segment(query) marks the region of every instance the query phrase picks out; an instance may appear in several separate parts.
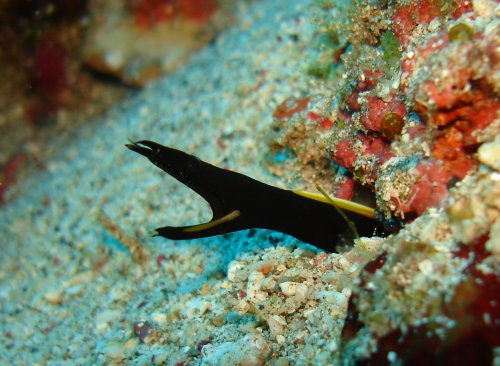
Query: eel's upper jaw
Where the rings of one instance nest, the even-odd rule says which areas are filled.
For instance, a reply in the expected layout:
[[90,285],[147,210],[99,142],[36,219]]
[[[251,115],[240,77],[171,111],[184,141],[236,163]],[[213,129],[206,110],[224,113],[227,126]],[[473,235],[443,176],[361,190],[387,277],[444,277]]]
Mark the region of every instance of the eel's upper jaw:
[[162,146],[154,142],[147,140],[140,140],[142,141],[132,142],[131,143],[124,145],[131,150],[140,154],[148,158],[148,159],[152,159],[156,153],[160,150],[161,147]]

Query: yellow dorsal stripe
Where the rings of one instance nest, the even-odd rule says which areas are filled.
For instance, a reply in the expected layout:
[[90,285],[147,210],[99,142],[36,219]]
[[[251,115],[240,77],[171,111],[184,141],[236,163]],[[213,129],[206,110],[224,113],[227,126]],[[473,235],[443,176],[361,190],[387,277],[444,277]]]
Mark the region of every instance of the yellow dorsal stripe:
[[205,230],[209,229],[226,222],[233,220],[241,215],[239,210],[234,210],[228,214],[218,219],[202,224],[191,226],[183,230],[185,232],[196,232]]
[[[334,197],[330,197],[336,206],[342,209],[357,213],[364,216],[371,218],[376,218],[375,212],[372,208],[350,201]],[[307,198],[326,203],[331,204],[325,196],[319,193],[316,193],[299,190],[292,190],[293,193],[300,195]]]

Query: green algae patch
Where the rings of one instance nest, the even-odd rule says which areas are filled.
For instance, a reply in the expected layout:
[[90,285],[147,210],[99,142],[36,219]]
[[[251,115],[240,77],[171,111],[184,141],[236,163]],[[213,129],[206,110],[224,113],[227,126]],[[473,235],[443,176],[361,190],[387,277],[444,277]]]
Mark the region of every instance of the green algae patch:
[[388,30],[382,35],[381,40],[381,48],[383,52],[383,57],[385,65],[386,72],[391,72],[397,69],[399,65],[402,53],[399,40],[392,31]]

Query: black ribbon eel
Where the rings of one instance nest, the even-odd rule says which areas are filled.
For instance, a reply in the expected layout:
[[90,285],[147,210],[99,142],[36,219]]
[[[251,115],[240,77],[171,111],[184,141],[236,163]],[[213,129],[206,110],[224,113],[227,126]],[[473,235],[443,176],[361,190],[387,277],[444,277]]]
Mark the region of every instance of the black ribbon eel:
[[269,229],[282,232],[329,252],[334,251],[341,238],[349,229],[348,220],[355,225],[360,236],[373,236],[376,229],[383,234],[383,228],[375,218],[374,209],[355,203],[314,193],[281,189],[261,182],[239,173],[217,167],[179,150],[161,145],[155,142],[144,140],[125,145],[130,149],[146,157],[155,165],[203,197],[209,203],[214,216],[209,222],[197,225],[177,227],[166,226],[156,229],[157,235],[174,240],[193,239],[218,235],[253,228]]

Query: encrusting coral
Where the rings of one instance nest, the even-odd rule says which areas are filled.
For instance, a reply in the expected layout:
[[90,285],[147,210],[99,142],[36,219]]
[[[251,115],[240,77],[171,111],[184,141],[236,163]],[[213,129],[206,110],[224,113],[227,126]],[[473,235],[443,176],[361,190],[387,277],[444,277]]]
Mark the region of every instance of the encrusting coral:
[[[402,362],[406,364],[431,364],[439,361],[488,364],[492,362],[499,340],[500,314],[495,295],[499,288],[498,236],[500,183],[498,146],[500,130],[499,107],[499,39],[498,4],[492,1],[458,2],[420,0],[415,2],[393,1],[355,1],[347,33],[338,30],[339,45],[346,38],[351,44],[341,56],[344,64],[343,83],[333,89],[329,102],[323,97],[311,98],[308,105],[291,118],[275,118],[284,131],[276,146],[290,149],[300,164],[305,154],[290,138],[301,124],[308,133],[301,135],[308,145],[316,144],[315,153],[323,159],[322,150],[326,149],[337,170],[333,190],[347,200],[354,194],[354,181],[374,191],[381,219],[411,223],[396,235],[384,241],[378,254],[363,268],[350,297],[348,313],[340,341],[340,358],[348,364],[382,364]],[[332,8],[322,7],[326,14]],[[323,121],[329,121],[326,132]]]
[[[293,114],[301,113],[287,129],[278,146],[289,147],[298,157],[298,161],[309,165],[303,156],[312,154],[313,149],[302,150],[288,138],[297,129],[296,125],[310,126],[315,123],[317,128],[305,127],[309,134],[303,134],[303,140],[323,140],[317,147],[327,146],[332,161],[348,171],[347,180],[352,179],[375,191],[379,212],[386,219],[395,217],[401,220],[414,219],[430,207],[439,207],[447,196],[450,187],[479,167],[474,154],[485,135],[490,136],[498,130],[498,75],[498,19],[478,16],[468,1],[456,3],[421,1],[408,5],[398,2],[390,2],[390,8],[376,2],[356,2],[348,32],[337,31],[337,37],[346,39],[353,45],[340,57],[344,62],[344,82],[333,90],[330,104],[305,98],[311,107],[320,105],[320,111],[313,107],[294,109],[291,115],[275,114],[275,120],[280,121],[291,118]],[[363,19],[370,19],[370,25],[362,32]],[[367,38],[367,32],[373,36]]]

